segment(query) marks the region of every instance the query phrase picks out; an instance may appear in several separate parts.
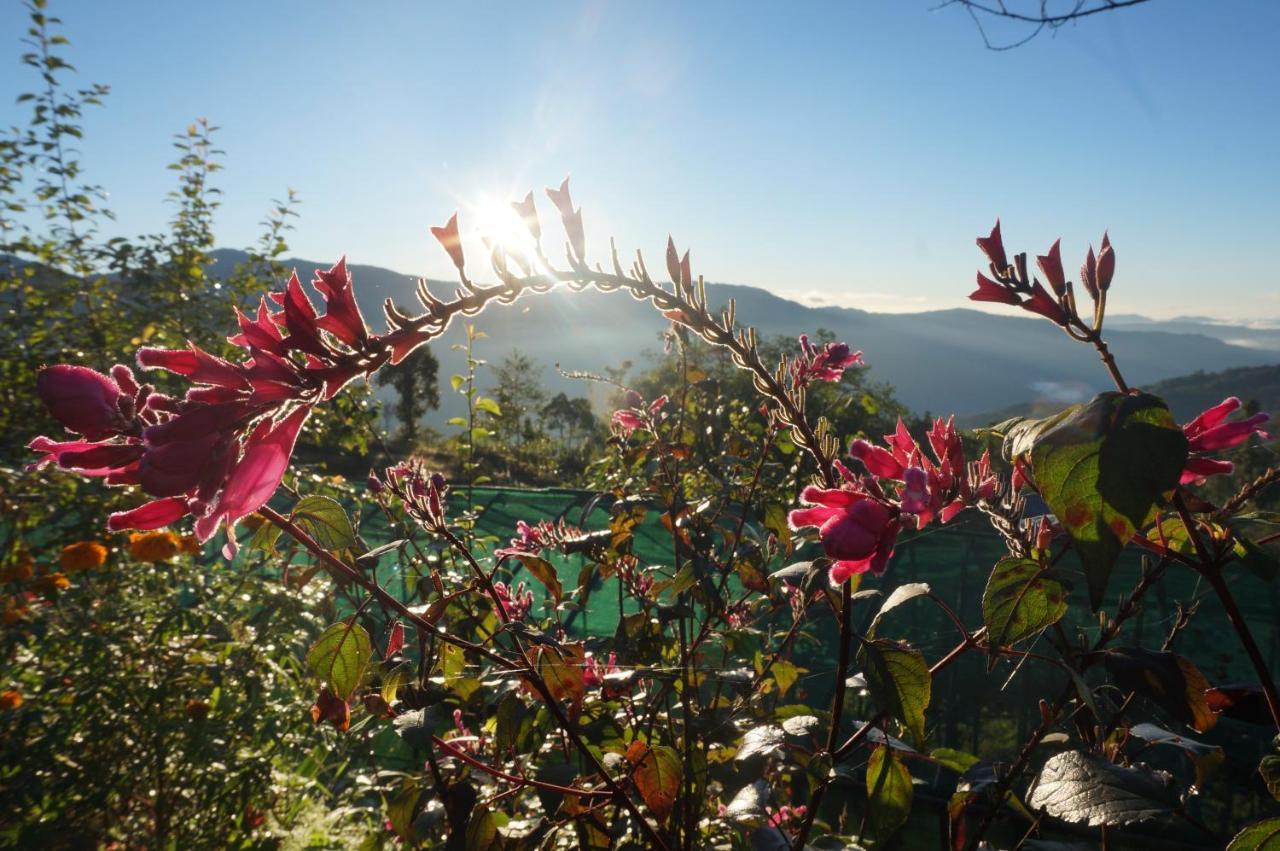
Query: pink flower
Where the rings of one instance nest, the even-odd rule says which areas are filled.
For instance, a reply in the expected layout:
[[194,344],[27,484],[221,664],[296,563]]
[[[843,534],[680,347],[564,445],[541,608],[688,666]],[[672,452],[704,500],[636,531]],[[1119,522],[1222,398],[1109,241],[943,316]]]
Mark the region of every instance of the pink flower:
[[528,228],[535,242],[541,240],[541,230],[533,194],[531,190],[522,201],[512,202],[511,206]]
[[657,424],[661,421],[660,411],[670,401],[666,395],[662,395],[646,406],[642,397],[633,390],[627,390],[623,401],[628,407],[617,410],[611,415],[611,423],[615,430],[619,432],[624,439],[630,437],[635,431],[640,430],[656,433]]
[[1002,303],[1016,306],[1021,304],[1021,300],[1018,294],[1011,289],[988,278],[979,271],[976,278],[978,289],[969,295],[969,300]]
[[1065,275],[1061,259],[1060,238],[1051,247],[1047,255],[1037,256],[1037,264],[1055,293],[1060,296],[1065,295]]
[[546,194],[556,207],[560,214],[574,257],[580,261],[585,259],[585,238],[581,208],[574,209],[570,194],[568,177],[566,177],[558,189],[546,188]]
[[116,365],[107,376],[81,366],[59,365],[41,371],[36,389],[53,415],[82,439],[60,442],[38,436],[28,447],[42,455],[37,465],[52,463],[84,475],[102,477],[108,485],[137,485],[154,500],[132,510],[111,515],[110,528],[159,528],[189,514],[197,518],[196,532],[204,541],[225,522],[231,535],[236,520],[261,507],[278,487],[301,426],[314,403],[331,398],[348,382],[410,352],[429,332],[408,329],[372,338],[363,324],[344,257],[327,271],[317,271],[312,286],[325,305],[318,313],[295,272],[284,289],[260,300],[254,317],[236,311],[240,332],[228,340],[245,352],[242,360],[217,357],[191,344],[179,349],[142,348],[136,358],[143,369],[163,369],[185,378],[193,385],[180,397],[170,397],[138,383],[129,367]]
[[995,224],[988,237],[976,239],[976,243],[986,256],[991,264],[999,274],[1009,266],[1003,244],[999,218]]
[[1048,293],[1040,283],[1037,281],[1032,283],[1032,296],[1020,305],[1024,310],[1036,313],[1060,325],[1066,325],[1068,320],[1063,308],[1055,298]]
[[460,271],[464,270],[465,262],[458,229],[457,214],[455,212],[445,226],[441,227],[434,226],[430,228],[432,235],[437,239],[448,254],[456,268]]
[[807,335],[799,335],[801,355],[792,361],[791,370],[793,383],[801,387],[813,381],[840,382],[845,370],[851,366],[863,364],[862,351],[852,351],[848,344],[842,342],[828,343],[819,351],[811,344]]
[[69,431],[83,435],[87,440],[99,440],[121,433],[128,425],[129,419],[122,414],[121,405],[126,397],[114,379],[86,367],[62,364],[42,369],[37,378],[37,393],[52,415]]
[[1203,453],[1217,451],[1234,447],[1246,442],[1251,435],[1256,433],[1266,440],[1270,435],[1261,428],[1270,420],[1269,414],[1260,412],[1244,419],[1227,422],[1227,417],[1241,408],[1241,400],[1236,397],[1229,397],[1217,405],[1205,411],[1182,427],[1188,441],[1189,459],[1180,479],[1182,484],[1199,483],[1209,476],[1221,474],[1230,474],[1234,468],[1231,462],[1203,457]]
[[110,514],[107,527],[112,531],[119,531],[128,529],[149,530],[161,528],[176,522],[188,513],[186,499],[174,497],[148,502],[132,510]]
[[354,349],[363,347],[368,342],[368,332],[354,295],[351,276],[347,270],[345,256],[326,272],[317,270],[316,277],[312,283],[313,287],[325,297],[327,309],[325,314],[317,319],[317,325]]
[[278,423],[268,419],[262,420],[247,440],[243,454],[231,469],[223,487],[208,512],[197,521],[195,529],[200,541],[208,540],[225,520],[227,543],[222,552],[228,559],[233,558],[238,548],[234,534],[236,521],[264,506],[278,487],[287,468],[297,436],[311,410],[311,406],[301,406]]
[[884,502],[864,493],[849,489],[826,489],[810,486],[801,491],[800,502],[813,507],[792,510],[787,519],[793,531],[812,526],[817,527],[825,553],[835,561],[830,570],[831,582],[840,584],[854,574],[870,571],[878,575],[883,573],[891,556],[901,524],[895,509]]

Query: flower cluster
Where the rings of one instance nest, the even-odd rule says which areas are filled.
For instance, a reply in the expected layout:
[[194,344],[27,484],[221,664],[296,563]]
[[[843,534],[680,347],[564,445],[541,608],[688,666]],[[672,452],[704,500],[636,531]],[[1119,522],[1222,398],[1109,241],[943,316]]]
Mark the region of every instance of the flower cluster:
[[526,587],[526,583],[522,581],[513,589],[501,581],[495,581],[493,585],[498,601],[501,605],[503,612],[508,619],[516,621],[523,621],[534,603],[534,592]]
[[1205,411],[1183,426],[1183,430],[1188,440],[1189,457],[1181,478],[1181,484],[1202,483],[1209,476],[1232,473],[1234,467],[1232,462],[1205,457],[1206,453],[1232,448],[1246,442],[1251,435],[1256,433],[1265,439],[1270,437],[1262,428],[1269,422],[1270,414],[1260,412],[1245,418],[1228,422],[1227,418],[1242,407],[1241,399],[1230,397],[1217,405]]
[[[860,461],[871,475],[859,477],[838,461],[836,465],[843,479],[839,488],[806,487],[799,500],[809,507],[792,510],[788,519],[792,530],[816,526],[826,553],[833,561],[829,578],[838,585],[859,572],[883,573],[892,555],[898,535],[904,526],[920,529],[936,518],[945,524],[964,508],[995,496],[999,485],[986,452],[976,464],[966,464],[960,438],[952,420],[936,420],[927,437],[933,457],[925,453],[899,418],[895,433],[885,437],[888,449],[855,439],[850,448],[852,457]],[[883,483],[892,483],[892,496]]]
[[319,314],[294,273],[283,290],[261,300],[253,317],[236,310],[241,332],[228,340],[245,352],[242,360],[222,359],[193,345],[177,350],[142,348],[136,359],[141,369],[162,369],[185,378],[193,385],[177,398],[138,381],[130,368],[118,364],[106,375],[81,366],[57,365],[41,371],[36,390],[54,417],[79,439],[61,442],[39,436],[29,446],[45,456],[39,461],[104,479],[108,485],[136,485],[153,499],[132,510],[111,515],[111,529],[159,529],[191,514],[199,541],[207,541],[225,522],[228,558],[236,553],[235,524],[265,504],[279,486],[298,436],[315,403],[329,399],[355,377],[371,373],[389,359],[398,360],[422,340],[413,334],[398,334],[394,339],[370,336],[358,308],[344,259],[327,271],[319,271],[311,284],[325,304]]
[[523,520],[517,521],[517,536],[511,539],[508,547],[496,550],[495,554],[499,557],[537,556],[545,549],[555,549],[567,542],[582,537],[581,530],[566,523],[561,519],[554,521],[543,520],[532,526]]
[[793,385],[797,387],[805,386],[814,381],[839,382],[847,368],[864,363],[861,351],[852,351],[849,345],[843,342],[827,342],[820,351],[813,346],[807,335],[800,335],[799,340],[802,354],[791,361],[790,370]]
[[624,401],[625,407],[614,412],[611,418],[611,423],[614,429],[623,439],[628,438],[637,430],[647,431],[656,435],[658,424],[662,421],[661,409],[670,401],[666,395],[659,396],[651,403],[646,404],[643,398],[633,390],[628,390]]
[[377,487],[371,487],[377,496],[385,489],[401,501],[410,517],[427,528],[439,528],[445,526],[448,486],[443,476],[438,472],[429,472],[421,459],[412,458],[386,469],[380,482],[374,475],[370,477],[371,484],[377,483]]
[[[989,235],[976,240],[978,246],[987,257],[992,278],[977,272],[977,289],[968,297],[972,300],[1009,304],[1043,316],[1061,326],[1067,326],[1075,314],[1075,299],[1072,282],[1067,280],[1061,258],[1060,240],[1056,241],[1046,255],[1037,256],[1037,265],[1052,290],[1052,295],[1037,278],[1028,274],[1025,254],[1017,254],[1010,263],[1003,245],[1000,224],[998,220]],[[1108,234],[1104,233],[1098,254],[1090,247],[1080,271],[1080,281],[1093,300],[1098,303],[1109,288],[1115,271],[1115,253]]]

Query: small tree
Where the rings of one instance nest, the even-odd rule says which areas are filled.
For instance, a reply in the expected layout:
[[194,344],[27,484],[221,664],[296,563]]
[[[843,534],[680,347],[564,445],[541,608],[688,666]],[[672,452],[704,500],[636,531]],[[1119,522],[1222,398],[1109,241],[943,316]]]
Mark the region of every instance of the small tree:
[[439,362],[428,346],[416,350],[397,365],[386,369],[377,376],[378,386],[391,386],[397,394],[398,399],[393,409],[401,424],[401,437],[412,447],[417,441],[419,433],[419,420],[430,410],[438,409],[440,404],[438,381]]

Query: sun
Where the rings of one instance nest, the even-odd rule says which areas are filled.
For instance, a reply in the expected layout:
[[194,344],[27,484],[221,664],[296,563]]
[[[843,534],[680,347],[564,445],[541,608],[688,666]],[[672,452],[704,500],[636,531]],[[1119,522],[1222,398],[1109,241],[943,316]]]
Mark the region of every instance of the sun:
[[482,195],[474,204],[471,211],[477,235],[494,247],[501,247],[509,254],[521,259],[532,268],[540,266],[537,245],[528,227],[521,217],[513,208],[511,202],[494,197]]

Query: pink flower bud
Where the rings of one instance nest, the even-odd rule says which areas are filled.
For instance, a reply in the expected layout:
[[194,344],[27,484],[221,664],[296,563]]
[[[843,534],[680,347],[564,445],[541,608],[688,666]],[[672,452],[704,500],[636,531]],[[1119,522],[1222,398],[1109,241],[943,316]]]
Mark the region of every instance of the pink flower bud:
[[65,364],[48,367],[40,371],[37,380],[37,393],[54,418],[70,431],[80,434],[90,440],[99,440],[119,433],[127,424],[121,418],[119,404],[121,389],[111,378],[86,367]]
[[1115,253],[1109,240],[1109,235],[1104,232],[1097,261],[1096,277],[1098,289],[1103,292],[1108,290],[1115,271]]

